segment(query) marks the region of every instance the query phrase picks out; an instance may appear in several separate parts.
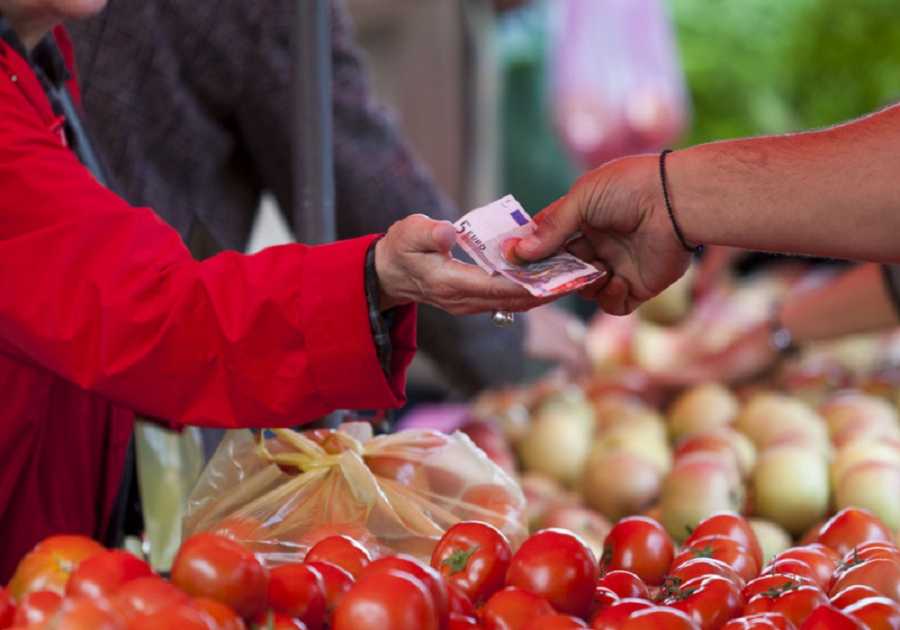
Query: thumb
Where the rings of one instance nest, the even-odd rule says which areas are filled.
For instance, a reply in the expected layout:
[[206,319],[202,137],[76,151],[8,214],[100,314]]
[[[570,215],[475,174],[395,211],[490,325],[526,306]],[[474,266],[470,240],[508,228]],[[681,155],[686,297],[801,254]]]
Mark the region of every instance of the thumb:
[[446,221],[438,221],[433,227],[431,231],[431,235],[436,250],[447,254],[455,244],[457,236],[456,230],[452,224]]
[[582,219],[576,196],[570,192],[543,210],[534,218],[537,228],[533,234],[517,242],[513,252],[516,257],[526,261],[542,259],[558,251],[570,237],[581,229]]

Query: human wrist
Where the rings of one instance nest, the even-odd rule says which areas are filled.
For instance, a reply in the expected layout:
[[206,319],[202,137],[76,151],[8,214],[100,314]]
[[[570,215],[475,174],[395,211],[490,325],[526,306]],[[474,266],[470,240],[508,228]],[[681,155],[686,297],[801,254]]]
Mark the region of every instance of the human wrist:
[[412,300],[404,299],[399,296],[399,287],[393,270],[395,266],[390,248],[385,238],[381,238],[374,244],[374,273],[378,291],[378,308],[381,313],[397,306],[409,303]]
[[683,249],[690,254],[699,254],[702,250],[702,244],[688,241],[685,233],[676,214],[670,182],[667,171],[667,158],[674,152],[668,148],[660,152],[658,161],[659,167],[659,183],[666,212],[676,239]]

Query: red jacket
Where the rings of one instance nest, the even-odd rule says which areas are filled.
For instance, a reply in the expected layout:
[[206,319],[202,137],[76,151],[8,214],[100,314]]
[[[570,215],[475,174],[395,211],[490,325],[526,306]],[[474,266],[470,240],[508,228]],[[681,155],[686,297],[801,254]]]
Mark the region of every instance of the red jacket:
[[248,256],[228,252],[203,262],[194,261],[176,233],[147,208],[133,208],[97,183],[61,140],[59,125],[36,78],[24,60],[0,40],[0,397],[0,583],[6,582],[20,556],[44,536],[65,531],[102,536],[118,489],[126,449],[132,432],[133,411],[182,423],[225,427],[289,425],[311,420],[337,408],[387,408],[402,405],[406,368],[414,352],[415,308],[402,308],[394,322],[391,378],[387,379],[379,363],[371,333],[364,287],[364,258],[373,236],[314,247],[287,245]]

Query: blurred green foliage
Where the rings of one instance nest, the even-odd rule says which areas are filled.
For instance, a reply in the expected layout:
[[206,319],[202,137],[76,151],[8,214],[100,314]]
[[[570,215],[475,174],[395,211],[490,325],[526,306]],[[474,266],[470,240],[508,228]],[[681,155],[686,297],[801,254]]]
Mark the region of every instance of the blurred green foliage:
[[683,144],[740,136],[782,132],[825,126],[850,119],[900,99],[900,0],[668,0],[677,29],[678,41],[693,103],[693,126]]

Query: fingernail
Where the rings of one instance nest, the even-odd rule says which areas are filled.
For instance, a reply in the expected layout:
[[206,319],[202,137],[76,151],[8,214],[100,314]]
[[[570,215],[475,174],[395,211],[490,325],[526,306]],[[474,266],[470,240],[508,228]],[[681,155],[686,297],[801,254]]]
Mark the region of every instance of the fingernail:
[[517,250],[527,254],[532,252],[539,247],[539,242],[537,238],[530,236],[519,241],[517,248]]

